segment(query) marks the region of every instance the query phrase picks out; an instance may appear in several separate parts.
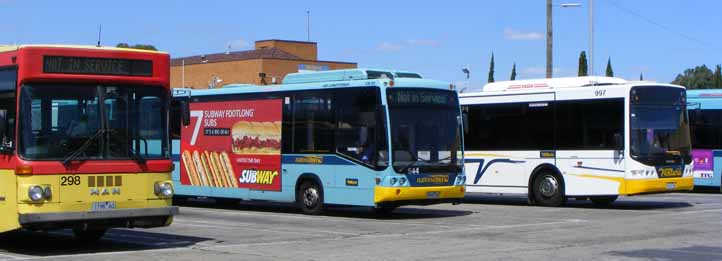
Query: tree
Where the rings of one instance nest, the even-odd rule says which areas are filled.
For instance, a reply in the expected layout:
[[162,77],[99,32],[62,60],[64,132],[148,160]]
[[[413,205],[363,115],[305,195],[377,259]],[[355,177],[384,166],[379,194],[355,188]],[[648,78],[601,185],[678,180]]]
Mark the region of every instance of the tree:
[[513,80],[511,81],[515,80],[516,76],[516,66],[514,61],[512,71],[511,73],[510,80]]
[[588,67],[587,63],[586,52],[584,51],[583,50],[580,54],[579,59],[578,72],[578,76],[588,76]]
[[490,83],[494,82],[494,54],[492,53],[491,59],[489,72],[488,77],[488,83]]
[[678,74],[672,84],[682,85],[690,89],[701,89],[712,88],[714,85],[713,76],[713,72],[706,65],[702,65],[687,69],[681,74]]
[[131,46],[129,44],[125,43],[120,43],[115,46],[118,48],[126,48],[137,49],[148,50],[157,51],[157,49],[156,47],[152,45],[142,44],[135,44]]
[[715,71],[713,77],[713,84],[714,88],[722,88],[722,65],[718,64],[717,66],[716,64]]
[[608,58],[608,62],[606,68],[606,74],[604,74],[608,77],[613,77],[614,75],[614,73],[612,69],[611,62],[611,58]]
[[643,81],[643,74],[641,73],[640,72],[639,81]]

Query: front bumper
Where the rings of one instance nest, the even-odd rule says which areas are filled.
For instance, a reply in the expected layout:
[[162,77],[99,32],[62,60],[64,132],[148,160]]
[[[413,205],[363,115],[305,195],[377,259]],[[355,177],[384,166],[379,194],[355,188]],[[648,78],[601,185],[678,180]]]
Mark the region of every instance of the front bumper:
[[459,202],[464,198],[465,186],[449,186],[427,187],[388,187],[376,186],[374,189],[374,202],[377,204],[392,202],[406,205],[407,204],[428,204],[452,202]]
[[[51,225],[55,223],[59,225],[63,224],[104,223],[111,227],[123,226],[138,227],[155,227],[169,225],[173,215],[180,213],[178,207],[172,206],[167,207],[147,208],[125,209],[118,209],[99,211],[52,212],[48,213],[28,213],[19,215],[19,223],[23,226]],[[111,225],[113,224],[122,224],[120,225]]]
[[625,195],[629,195],[670,192],[681,191],[688,191],[694,188],[694,177],[681,177],[679,178],[668,178],[646,179],[637,180],[629,179],[624,180],[623,188],[620,188],[620,194]]

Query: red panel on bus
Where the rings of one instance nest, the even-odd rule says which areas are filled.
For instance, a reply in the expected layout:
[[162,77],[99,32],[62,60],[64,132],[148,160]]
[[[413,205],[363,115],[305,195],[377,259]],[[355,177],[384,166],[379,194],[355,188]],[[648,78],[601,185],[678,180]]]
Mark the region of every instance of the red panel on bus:
[[190,103],[191,119],[191,124],[183,128],[181,132],[181,184],[186,185],[234,188],[248,188],[260,190],[281,191],[281,185],[280,169],[281,163],[281,140],[282,100],[278,99],[270,100],[256,100]]

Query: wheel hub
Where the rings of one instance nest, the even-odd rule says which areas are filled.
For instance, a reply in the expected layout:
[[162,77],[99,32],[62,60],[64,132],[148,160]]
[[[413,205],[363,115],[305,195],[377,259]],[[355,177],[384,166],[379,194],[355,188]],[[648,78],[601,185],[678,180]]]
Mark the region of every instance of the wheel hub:
[[318,200],[318,193],[317,189],[313,188],[308,188],[304,191],[304,195],[303,199],[304,203],[307,207],[311,207],[315,206]]
[[547,176],[542,179],[542,180],[540,184],[540,191],[542,195],[546,197],[550,197],[554,196],[557,192],[559,187],[558,183],[555,177],[551,176]]

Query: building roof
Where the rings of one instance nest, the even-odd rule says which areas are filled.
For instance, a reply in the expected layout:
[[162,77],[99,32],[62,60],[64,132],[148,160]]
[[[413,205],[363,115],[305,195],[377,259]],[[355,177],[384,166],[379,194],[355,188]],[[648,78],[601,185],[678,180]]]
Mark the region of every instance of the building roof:
[[[238,51],[226,53],[218,53],[203,55],[199,55],[186,57],[172,58],[170,62],[171,66],[181,66],[185,61],[185,65],[189,65],[207,63],[222,62],[246,60],[259,59],[274,59],[289,60],[308,61],[306,60],[275,47],[265,48],[252,50]],[[340,62],[333,62],[336,63],[343,63],[354,64],[356,63]]]
[[297,60],[301,60],[303,59],[277,48],[263,48],[254,50],[238,51],[226,53],[218,53],[175,58],[171,59],[171,66],[180,66],[184,61],[186,65],[220,62],[245,60],[258,59],[274,59]]

